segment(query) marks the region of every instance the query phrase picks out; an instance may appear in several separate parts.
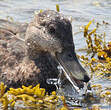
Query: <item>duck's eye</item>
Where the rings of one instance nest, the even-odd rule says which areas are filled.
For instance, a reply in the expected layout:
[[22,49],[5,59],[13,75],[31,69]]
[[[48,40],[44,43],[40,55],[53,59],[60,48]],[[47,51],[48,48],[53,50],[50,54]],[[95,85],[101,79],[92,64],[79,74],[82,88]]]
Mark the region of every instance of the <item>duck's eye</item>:
[[48,28],[49,33],[54,34],[55,33],[55,29],[54,26],[49,26],[49,30]]

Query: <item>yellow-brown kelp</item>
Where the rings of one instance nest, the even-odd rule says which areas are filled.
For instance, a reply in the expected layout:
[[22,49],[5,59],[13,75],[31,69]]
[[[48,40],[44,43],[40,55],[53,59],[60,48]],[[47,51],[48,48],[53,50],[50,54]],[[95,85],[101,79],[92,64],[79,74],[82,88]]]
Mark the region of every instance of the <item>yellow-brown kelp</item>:
[[[16,103],[20,105],[19,102],[20,104],[22,100],[23,105],[26,107],[37,108],[41,108],[54,109],[54,110],[56,109],[60,99],[63,103],[63,105],[66,105],[65,104],[65,100],[64,96],[57,96],[55,91],[53,91],[51,95],[48,95],[45,91],[45,89],[41,88],[40,89],[40,84],[39,84],[34,87],[30,86],[26,87],[27,86],[22,86],[22,88],[16,88],[18,89],[10,88],[10,90],[5,93],[6,85],[5,87],[4,83],[1,83],[0,86],[0,101],[2,104],[3,109],[7,109],[9,107],[13,108],[16,107]],[[63,108],[68,108],[66,107],[64,106],[65,107]],[[60,109],[62,109],[61,107]]]
[[[86,40],[87,46],[87,54],[91,54],[92,55],[91,58],[91,60],[89,60],[90,58],[89,58],[86,56],[79,56],[82,62],[83,63],[87,66],[89,65],[90,68],[93,73],[94,71],[96,75],[101,76],[107,76],[107,78],[111,78],[111,62],[110,64],[111,58],[111,42],[107,42],[109,43],[106,45],[105,38],[105,33],[104,33],[100,35],[96,33],[97,27],[92,30],[89,33],[89,29],[88,29],[91,24],[94,21],[90,21],[84,28],[84,36]],[[97,55],[98,57],[98,58],[94,56]]]
[[[86,40],[87,47],[86,51],[87,49],[87,55],[83,56],[85,55],[79,56],[79,57],[82,63],[86,66],[90,68],[91,72],[91,77],[93,81],[93,76],[97,77],[98,78],[102,78],[100,77],[104,78],[111,79],[111,42],[106,43],[105,37],[106,39],[106,35],[105,33],[101,34],[99,34],[95,31],[100,27],[97,26],[93,29],[89,31],[89,27],[92,23],[93,22],[95,21],[93,20],[89,22],[84,28],[84,36]],[[100,99],[101,100],[107,103],[111,103],[111,88],[107,88],[107,87],[103,89],[102,85],[100,84],[94,84],[96,85],[92,85],[91,87],[96,93],[96,94]],[[107,24],[103,22],[104,25],[108,25]],[[91,57],[86,56],[88,55],[91,55]],[[98,22],[97,24],[99,24]]]

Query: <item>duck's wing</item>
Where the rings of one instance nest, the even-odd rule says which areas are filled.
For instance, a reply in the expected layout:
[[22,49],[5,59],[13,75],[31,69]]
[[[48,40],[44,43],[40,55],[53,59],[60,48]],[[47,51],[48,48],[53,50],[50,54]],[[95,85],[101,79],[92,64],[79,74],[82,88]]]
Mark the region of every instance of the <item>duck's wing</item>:
[[0,56],[2,55],[2,57],[0,57],[1,60],[0,59],[0,63],[3,59],[3,57],[7,56],[7,59],[9,55],[13,56],[12,55],[16,56],[17,60],[19,55],[20,57],[20,55],[25,53],[25,44],[23,40],[24,40],[24,38],[27,26],[26,24],[18,23],[11,22],[6,20],[0,19]]
[[34,62],[26,60],[25,49],[25,42],[21,40],[24,39],[25,33],[27,26],[27,24],[17,23],[12,22],[5,20],[0,19],[0,82],[2,81],[7,85],[11,87],[17,87],[25,83],[25,79],[28,79],[31,73],[32,75],[33,71],[36,71],[36,67],[34,63]]
[[[19,34],[19,37],[23,39],[24,39],[24,37],[28,24],[27,23],[13,22],[15,21],[12,22],[7,20],[1,19],[0,20],[0,32],[5,33],[3,34],[7,34],[7,33],[12,35],[18,35]],[[18,37],[18,36],[17,36],[17,37]]]

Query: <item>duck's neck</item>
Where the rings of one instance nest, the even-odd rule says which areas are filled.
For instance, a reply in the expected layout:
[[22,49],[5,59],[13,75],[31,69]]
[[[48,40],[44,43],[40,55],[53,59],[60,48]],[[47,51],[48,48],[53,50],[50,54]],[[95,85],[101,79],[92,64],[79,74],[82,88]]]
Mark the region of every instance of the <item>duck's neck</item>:
[[40,53],[36,56],[35,60],[34,58],[33,60],[38,68],[40,69],[42,75],[45,75],[42,77],[51,78],[57,78],[57,77],[59,73],[57,68],[58,64],[53,56],[52,56],[48,53]]
[[52,89],[53,90],[55,90],[55,86],[53,85],[51,85],[47,83],[47,79],[54,78],[58,78],[59,72],[57,68],[58,64],[57,63],[55,60],[50,54],[46,53],[43,54],[42,52],[41,54],[37,55],[36,59],[33,59],[33,60],[38,68],[40,69],[40,74],[39,72],[38,77],[39,81],[38,82],[42,85],[40,86],[46,88],[47,91],[48,89],[48,91]]
[[58,63],[56,62],[55,58],[48,53],[39,53],[36,57],[36,59],[34,59],[35,62],[38,66],[39,64],[45,66],[46,67],[47,66],[52,67],[52,68],[57,70]]

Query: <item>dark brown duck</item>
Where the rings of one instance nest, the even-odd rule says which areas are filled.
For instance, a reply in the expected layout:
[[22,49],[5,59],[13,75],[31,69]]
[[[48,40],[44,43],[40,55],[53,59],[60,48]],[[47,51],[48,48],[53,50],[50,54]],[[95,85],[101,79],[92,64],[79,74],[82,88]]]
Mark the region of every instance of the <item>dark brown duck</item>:
[[57,69],[58,65],[61,65],[65,75],[71,83],[73,83],[80,88],[83,87],[83,82],[88,82],[89,78],[86,72],[80,64],[76,56],[72,33],[72,27],[70,21],[63,15],[57,12],[49,10],[47,10],[37,14],[32,22],[28,24],[16,23],[10,22],[6,20],[0,20],[0,81],[4,82],[7,86],[8,88],[11,87],[17,88],[23,85],[28,86],[28,85],[32,85],[34,86],[38,83],[40,83],[42,87],[46,88],[49,92],[56,89],[54,85],[49,84],[48,85],[46,80],[49,78],[57,78],[59,74],[59,70]]

